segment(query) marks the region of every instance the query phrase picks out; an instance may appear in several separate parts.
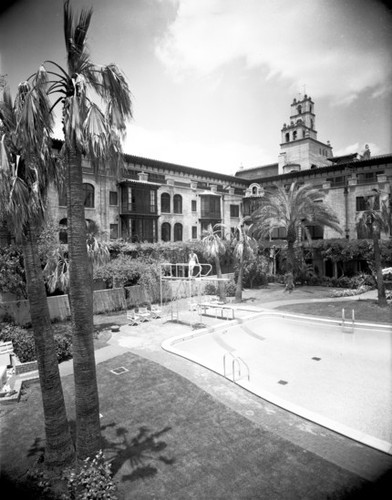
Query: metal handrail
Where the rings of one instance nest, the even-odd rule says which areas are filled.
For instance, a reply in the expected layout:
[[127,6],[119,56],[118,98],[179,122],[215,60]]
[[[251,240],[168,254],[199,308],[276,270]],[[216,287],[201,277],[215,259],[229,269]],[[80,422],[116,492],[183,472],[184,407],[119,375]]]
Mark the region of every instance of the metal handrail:
[[[227,379],[228,377],[226,370],[226,358],[227,356],[231,356],[232,360],[232,378],[233,382],[236,382],[236,380],[240,380],[241,376],[241,365],[245,367],[246,371],[246,375],[249,382],[250,380],[250,372],[249,367],[245,361],[240,357],[239,356],[235,356],[232,352],[229,351],[224,354],[223,359],[223,369],[224,375]],[[235,373],[235,367],[237,364],[238,372],[238,378],[236,378]]]
[[[344,330],[346,328],[350,328],[349,320],[346,321],[345,314],[345,310],[346,309],[342,308],[342,330]],[[353,308],[352,310],[351,327],[353,333],[355,329],[355,312]]]

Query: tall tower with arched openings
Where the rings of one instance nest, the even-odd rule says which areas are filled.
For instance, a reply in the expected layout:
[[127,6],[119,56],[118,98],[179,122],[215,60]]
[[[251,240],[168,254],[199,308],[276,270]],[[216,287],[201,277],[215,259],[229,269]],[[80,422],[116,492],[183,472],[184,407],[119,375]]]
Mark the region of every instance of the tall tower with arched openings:
[[317,139],[317,132],[315,126],[315,107],[311,97],[306,94],[302,98],[294,99],[291,106],[290,120],[288,124],[284,123],[281,132],[281,139],[279,161],[279,174],[283,174],[292,171],[298,171],[330,165],[329,157],[332,157],[332,148],[329,142],[325,143],[321,142]]

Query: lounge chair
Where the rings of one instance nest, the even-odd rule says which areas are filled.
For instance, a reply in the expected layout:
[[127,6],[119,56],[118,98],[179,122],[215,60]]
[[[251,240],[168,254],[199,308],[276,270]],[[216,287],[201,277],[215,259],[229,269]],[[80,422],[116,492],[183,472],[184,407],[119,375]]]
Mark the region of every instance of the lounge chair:
[[151,319],[151,315],[149,309],[148,311],[147,307],[139,307],[138,309],[138,313],[137,313],[140,318],[140,321],[143,322],[149,321]]
[[131,326],[136,326],[140,324],[141,323],[141,319],[139,315],[133,310],[128,310],[127,313],[127,319],[129,322],[128,324]]
[[151,315],[153,319],[161,318],[162,311],[161,310],[159,306],[155,304],[152,304],[151,307]]

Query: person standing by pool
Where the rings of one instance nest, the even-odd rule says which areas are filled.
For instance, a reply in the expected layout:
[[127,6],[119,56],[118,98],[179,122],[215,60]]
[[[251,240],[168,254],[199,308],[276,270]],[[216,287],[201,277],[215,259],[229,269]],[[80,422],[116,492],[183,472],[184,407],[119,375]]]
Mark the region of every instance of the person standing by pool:
[[189,253],[189,260],[188,265],[189,263],[189,276],[192,277],[194,268],[197,265],[200,269],[200,267],[197,255],[196,254],[194,251],[191,251],[190,255]]

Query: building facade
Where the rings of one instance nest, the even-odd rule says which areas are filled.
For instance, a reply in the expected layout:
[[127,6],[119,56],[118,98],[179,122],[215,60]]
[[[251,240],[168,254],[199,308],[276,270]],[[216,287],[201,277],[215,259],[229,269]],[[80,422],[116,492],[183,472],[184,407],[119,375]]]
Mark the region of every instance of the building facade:
[[[290,186],[293,182],[311,185],[325,194],[325,199],[335,211],[339,219],[344,238],[349,240],[370,237],[357,225],[366,207],[366,199],[371,195],[374,200],[374,208],[379,209],[384,202],[391,211],[392,154],[372,156],[367,145],[362,155],[356,153],[334,158],[329,140],[325,143],[318,140],[315,128],[315,114],[314,103],[306,94],[302,100],[292,102],[289,125],[283,124],[279,158],[278,163],[247,169],[240,169],[235,176],[250,182],[243,201],[243,214],[248,217],[262,204],[265,191],[270,190],[276,185]],[[334,230],[315,226],[311,228],[312,239],[320,239],[343,238]],[[285,239],[284,230],[280,229],[271,232],[270,241]],[[324,273],[328,274],[325,263],[321,263]],[[384,239],[391,238],[390,234],[381,234]],[[336,276],[336,269],[331,273]]]
[[[310,184],[326,194],[326,200],[337,212],[346,239],[354,239],[367,236],[358,232],[358,221],[365,208],[365,198],[373,193],[376,198],[376,207],[385,201],[390,207],[392,171],[392,155],[372,156],[367,147],[362,155],[356,153],[334,158],[329,141],[323,142],[317,138],[315,105],[311,97],[306,95],[298,100],[294,99],[290,107],[289,122],[282,127],[280,150],[277,163],[240,170],[233,176],[125,154],[123,166],[118,174],[104,173],[95,174],[87,161],[83,163],[85,195],[85,213],[87,221],[94,222],[108,239],[121,238],[130,242],[186,241],[199,239],[209,224],[220,223],[233,230],[238,224],[242,216],[248,216],[262,203],[265,190],[275,185],[289,185],[293,182]],[[50,212],[55,220],[66,227],[66,196],[52,189],[50,196]],[[342,238],[334,230],[314,227],[311,231],[314,239]],[[284,239],[283,231],[274,231],[271,235],[271,240]],[[62,144],[58,141],[54,141],[55,148],[59,149]]]
[[[228,231],[238,225],[242,212],[242,201],[249,182],[236,177],[130,155],[124,155],[124,164],[118,174],[94,172],[87,161],[83,161],[83,172],[85,196],[85,215],[87,223],[94,223],[108,239],[120,238],[132,242],[184,241],[200,239],[204,230],[211,224],[224,224]],[[53,219],[63,227],[64,240],[66,239],[67,213],[65,194],[51,188],[49,199],[49,211]],[[55,148],[60,149],[62,143],[55,141]]]

